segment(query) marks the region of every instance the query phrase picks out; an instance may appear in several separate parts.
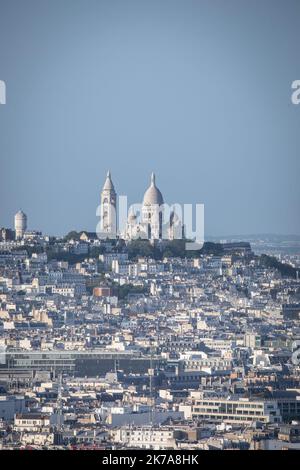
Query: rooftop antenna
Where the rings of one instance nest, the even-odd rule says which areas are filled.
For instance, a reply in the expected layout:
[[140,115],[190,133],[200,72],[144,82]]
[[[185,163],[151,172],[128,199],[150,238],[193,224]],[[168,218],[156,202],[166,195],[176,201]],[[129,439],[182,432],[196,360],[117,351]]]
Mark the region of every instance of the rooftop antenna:
[[153,409],[154,405],[153,398],[153,380],[152,378],[154,373],[153,366],[153,354],[152,337],[150,340],[150,360],[149,379],[149,384],[150,404],[149,416],[150,432],[150,441],[152,441],[153,419]]
[[62,413],[62,372],[60,372],[58,376],[58,387],[57,404],[57,408],[58,412],[57,413],[58,417],[58,422],[57,427],[58,431],[61,431]]

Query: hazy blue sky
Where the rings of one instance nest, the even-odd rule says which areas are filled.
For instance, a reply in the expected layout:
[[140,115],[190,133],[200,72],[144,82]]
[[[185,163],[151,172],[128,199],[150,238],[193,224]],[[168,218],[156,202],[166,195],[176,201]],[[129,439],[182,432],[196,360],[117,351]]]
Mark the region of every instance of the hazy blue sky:
[[106,171],[110,168],[117,193],[128,195],[130,202],[140,202],[152,171],[156,172],[157,182],[166,202],[205,203],[205,232],[212,235],[258,233],[300,233],[299,207],[300,203],[300,107],[291,103],[291,82],[300,78],[300,0],[294,0],[41,0],[0,0],[0,78],[7,84],[7,105],[0,105],[0,226],[12,226],[14,214],[20,207],[27,213],[30,227],[54,234],[76,229],[96,230],[95,212]]

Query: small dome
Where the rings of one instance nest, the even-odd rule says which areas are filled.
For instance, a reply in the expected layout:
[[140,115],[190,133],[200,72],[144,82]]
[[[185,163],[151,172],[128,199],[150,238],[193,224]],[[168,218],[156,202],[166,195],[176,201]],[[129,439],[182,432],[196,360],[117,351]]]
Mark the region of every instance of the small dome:
[[15,217],[20,218],[26,218],[26,214],[21,210],[19,210],[15,215]]
[[134,210],[130,210],[129,214],[128,215],[128,221],[129,223],[134,222],[137,218],[136,214],[132,211]]
[[152,173],[151,178],[151,183],[149,187],[146,191],[144,195],[143,204],[144,206],[155,205],[159,205],[159,206],[163,204],[163,199],[162,195],[160,191],[157,187],[155,183],[155,175],[156,174]]

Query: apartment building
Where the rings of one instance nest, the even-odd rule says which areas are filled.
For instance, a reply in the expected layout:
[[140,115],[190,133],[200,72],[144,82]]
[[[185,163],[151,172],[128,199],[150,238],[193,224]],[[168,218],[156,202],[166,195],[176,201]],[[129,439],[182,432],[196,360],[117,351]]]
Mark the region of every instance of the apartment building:
[[223,398],[207,398],[197,399],[192,407],[192,417],[215,421],[221,421],[231,423],[238,423],[249,424],[253,422],[258,421],[265,423],[274,423],[281,422],[282,419],[277,401],[261,399],[239,398],[231,397],[227,399]]

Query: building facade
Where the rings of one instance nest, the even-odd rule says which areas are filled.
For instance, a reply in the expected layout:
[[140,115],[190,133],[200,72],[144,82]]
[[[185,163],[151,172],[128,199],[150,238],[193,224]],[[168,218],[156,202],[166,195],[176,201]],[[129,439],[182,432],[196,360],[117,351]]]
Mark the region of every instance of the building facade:
[[101,194],[100,217],[100,238],[116,238],[116,234],[127,240],[140,239],[147,239],[152,241],[159,240],[170,240],[182,238],[183,233],[181,215],[178,211],[178,207],[166,208],[162,194],[156,184],[155,174],[152,173],[149,187],[145,191],[142,204],[136,204],[132,206],[129,211],[126,226],[122,233],[118,233],[117,226],[117,216],[116,199],[117,195],[111,177],[110,172],[108,172]]

